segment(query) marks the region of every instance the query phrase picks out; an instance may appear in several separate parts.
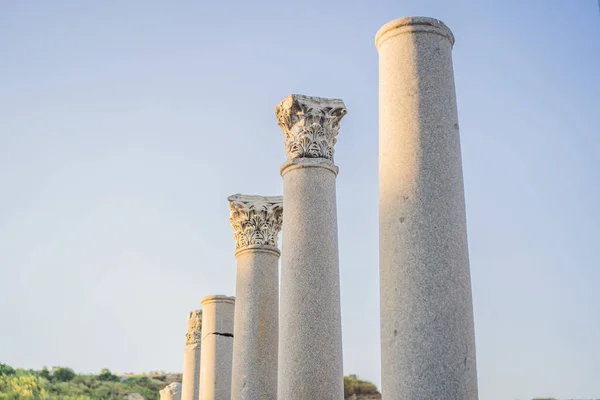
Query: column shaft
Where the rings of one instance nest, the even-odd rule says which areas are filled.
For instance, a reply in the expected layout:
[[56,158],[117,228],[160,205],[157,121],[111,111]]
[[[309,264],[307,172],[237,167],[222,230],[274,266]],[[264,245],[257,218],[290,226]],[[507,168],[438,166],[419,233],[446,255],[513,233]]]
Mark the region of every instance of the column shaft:
[[268,197],[236,194],[229,197],[230,222],[234,230],[234,237],[236,245],[237,270],[232,383],[232,400],[277,400],[278,311],[279,294],[278,263],[280,252],[277,247],[277,240],[282,222],[282,197]]
[[438,20],[417,17],[395,20],[383,26],[377,35],[376,42],[379,53],[379,171],[382,392],[385,399],[477,399],[474,329],[460,144],[451,50],[455,39],[449,29]]
[[186,345],[184,351],[184,366],[182,382],[182,392],[181,396],[182,400],[198,400],[200,395],[199,389],[201,353],[202,321],[202,310],[191,311],[188,317],[188,330],[186,334]]
[[233,340],[234,306],[234,298],[225,296],[209,296],[202,299],[203,312],[202,345],[200,375],[200,400],[231,400],[231,375]]
[[235,313],[233,366],[232,379],[232,400],[277,400],[278,303],[278,266],[279,256],[278,252],[257,249],[241,251],[237,256],[236,308]]
[[282,245],[278,398],[282,400],[340,400],[344,399],[342,350],[336,197],[336,184],[337,168],[333,163],[333,147],[341,119],[346,112],[341,100],[292,95],[278,106],[277,111],[280,125],[285,132],[288,160],[281,168],[284,191],[284,213]]

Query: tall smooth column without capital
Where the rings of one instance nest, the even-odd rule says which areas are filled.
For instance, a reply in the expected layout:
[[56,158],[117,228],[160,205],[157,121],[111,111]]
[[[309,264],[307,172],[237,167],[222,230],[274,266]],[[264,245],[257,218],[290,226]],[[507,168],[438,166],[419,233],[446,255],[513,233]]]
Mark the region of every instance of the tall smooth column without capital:
[[379,188],[381,335],[382,357],[382,394],[384,399],[423,400],[427,399],[474,400],[478,398],[477,387],[473,311],[468,252],[461,153],[451,50],[455,41],[452,33],[441,21],[422,17],[396,19],[383,26],[376,35],[376,44],[379,54]]
[[181,400],[181,389],[182,385],[179,383],[173,382],[161,390],[159,391],[160,399],[161,400]]
[[201,302],[203,308],[200,379],[200,400],[231,400],[231,384],[233,337],[235,298],[220,295],[204,297]]
[[231,213],[230,220],[234,233],[237,263],[236,297],[232,377],[232,400],[277,400],[278,305],[278,263],[280,252],[277,246],[277,238],[282,225],[283,197],[268,197],[237,194],[228,198]]
[[184,366],[182,382],[182,392],[181,396],[182,400],[199,400],[199,394],[200,367],[201,353],[202,323],[202,310],[196,310],[189,313],[187,323],[186,344],[184,352]]
[[278,123],[284,132],[287,160],[281,167],[284,191],[284,207],[282,247],[278,381],[278,400],[340,400],[344,399],[343,384],[342,350],[336,197],[336,178],[338,170],[333,161],[334,147],[339,129],[339,122],[347,112],[342,100],[292,95],[282,101],[276,108]]

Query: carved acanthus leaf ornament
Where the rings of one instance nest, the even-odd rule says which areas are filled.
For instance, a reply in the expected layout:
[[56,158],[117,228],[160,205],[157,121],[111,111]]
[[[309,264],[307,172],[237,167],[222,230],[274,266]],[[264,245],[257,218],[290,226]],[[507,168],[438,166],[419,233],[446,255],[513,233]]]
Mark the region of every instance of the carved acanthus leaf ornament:
[[197,344],[201,343],[202,319],[202,310],[196,310],[189,313],[187,322],[186,345]]
[[177,382],[173,382],[158,392],[161,394],[161,399],[164,395],[164,397],[173,397],[181,393],[182,391],[182,384]]
[[276,108],[276,113],[278,124],[283,131],[285,139],[285,148],[288,159],[305,158],[324,158],[333,162],[334,152],[334,147],[337,141],[336,137],[339,130],[339,122],[347,112],[342,99],[330,99],[293,94],[284,99]]
[[239,194],[228,197],[230,212],[230,222],[234,232],[234,237],[236,250],[251,246],[264,246],[277,247],[277,243],[278,235],[281,229],[283,217],[283,198],[279,196],[268,197],[251,195],[242,195]]

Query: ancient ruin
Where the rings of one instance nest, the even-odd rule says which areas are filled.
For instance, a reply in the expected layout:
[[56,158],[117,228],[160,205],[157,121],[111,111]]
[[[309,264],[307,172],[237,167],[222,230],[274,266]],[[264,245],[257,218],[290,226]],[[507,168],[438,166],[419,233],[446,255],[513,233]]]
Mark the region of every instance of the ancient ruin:
[[[421,17],[396,19],[383,26],[375,36],[379,58],[379,206],[382,391],[386,399],[436,399],[477,400],[474,328],[459,131],[452,61],[453,33],[439,20]],[[291,94],[275,108],[278,125],[283,130],[286,159],[279,171],[283,180],[283,197],[235,194],[228,198],[237,264],[236,297],[209,296],[202,299],[202,309],[189,313],[182,400],[340,400],[344,399],[336,186],[338,168],[334,162],[335,143],[346,109],[342,100]],[[170,385],[161,392],[161,399],[175,399],[177,387]],[[282,229],[282,251],[276,245]],[[277,266],[281,254],[281,282]]]
[[181,386],[183,386],[179,383],[173,382],[167,386],[163,389],[159,391],[160,399],[161,400],[181,400]]
[[221,295],[214,295],[203,298],[201,302],[203,308],[202,323],[202,329],[200,379],[200,400],[231,400],[231,377],[233,342],[234,310],[235,298]]
[[285,212],[283,218],[279,336],[278,398],[289,400],[326,399],[343,400],[342,340],[340,301],[336,191],[336,180],[338,168],[334,163],[334,147],[338,133],[340,121],[347,112],[342,100],[295,95],[289,95],[276,108],[278,123],[283,131],[287,158],[280,170],[283,179]]
[[201,354],[202,324],[202,310],[196,310],[189,313],[187,324],[186,343],[184,351],[184,368],[182,382],[182,392],[181,396],[182,400],[197,400],[199,396],[200,366]]
[[249,399],[276,400],[277,396],[278,311],[279,295],[278,264],[280,252],[277,246],[278,233],[281,229],[283,214],[283,198],[246,195],[237,195],[229,196],[230,222],[234,231],[235,251],[237,262],[236,294],[232,380],[232,399]]
[[416,17],[398,19],[385,24],[376,35],[376,44],[379,54],[379,207],[382,385],[382,395],[388,399],[431,399],[437,398],[477,400],[474,327],[459,130],[451,52],[454,42],[453,34],[442,22],[431,18]]

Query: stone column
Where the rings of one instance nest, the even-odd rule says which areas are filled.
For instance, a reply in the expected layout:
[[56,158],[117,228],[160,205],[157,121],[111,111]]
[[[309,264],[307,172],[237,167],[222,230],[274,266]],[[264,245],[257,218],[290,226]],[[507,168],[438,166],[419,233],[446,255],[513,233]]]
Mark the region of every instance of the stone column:
[[395,20],[383,26],[376,35],[376,44],[379,54],[379,187],[381,334],[382,358],[382,393],[384,399],[478,399],[472,298],[469,265],[460,142],[451,51],[455,40],[451,32],[442,22],[431,18],[413,17]]
[[280,252],[277,247],[277,238],[281,229],[283,209],[283,197],[268,197],[244,195],[233,195],[228,198],[231,213],[230,222],[234,230],[237,264],[236,296],[232,380],[232,400],[277,400],[278,304],[279,300],[278,291],[278,264]]
[[161,400],[181,400],[181,392],[182,384],[175,382],[173,382],[161,390],[159,391],[160,399]]
[[200,369],[201,351],[202,325],[202,310],[196,310],[189,313],[187,323],[186,344],[184,352],[184,368],[182,382],[182,400],[199,400],[199,394]]
[[204,297],[201,302],[203,309],[200,379],[200,400],[231,400],[231,376],[233,341],[234,313],[235,298],[219,295]]
[[284,215],[282,249],[278,383],[278,400],[343,400],[343,386],[342,351],[336,197],[336,178],[338,170],[333,161],[334,149],[341,119],[347,112],[342,100],[292,95],[282,101],[276,108],[278,123],[284,132],[287,160],[281,167],[284,191]]

